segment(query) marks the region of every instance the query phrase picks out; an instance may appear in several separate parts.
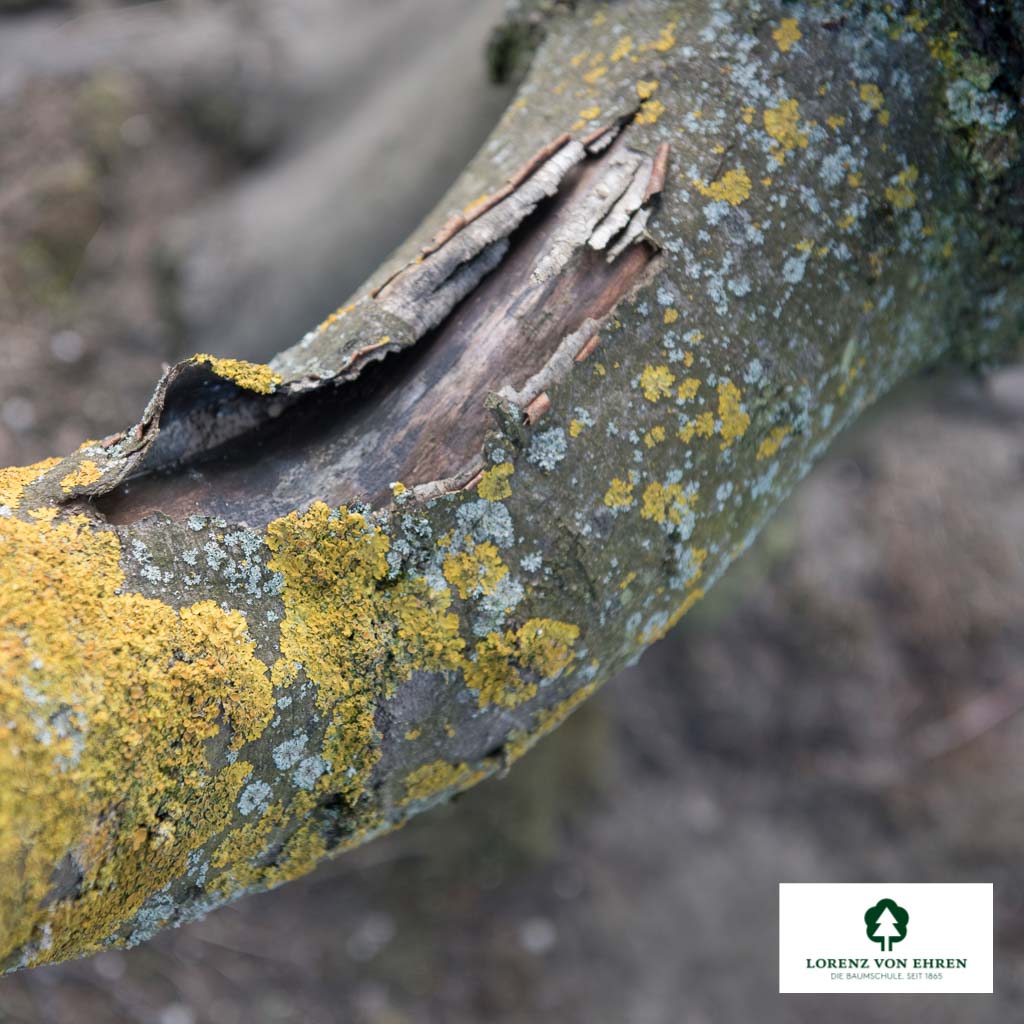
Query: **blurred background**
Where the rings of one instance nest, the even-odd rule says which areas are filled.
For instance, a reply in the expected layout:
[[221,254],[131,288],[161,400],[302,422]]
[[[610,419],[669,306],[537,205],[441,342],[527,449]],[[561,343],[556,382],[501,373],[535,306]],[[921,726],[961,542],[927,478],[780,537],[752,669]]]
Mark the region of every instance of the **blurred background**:
[[[1006,368],[983,380],[946,372],[910,384],[866,417],[813,473],[746,556],[678,629],[533,752],[514,772],[283,889],[246,900],[140,948],[0,979],[0,1021],[35,1023],[241,1024],[250,1022],[664,1024],[847,1022],[1002,1023],[1024,1017],[1024,448],[1024,368]],[[178,0],[118,5],[90,0],[0,0],[0,465],[34,462],[135,422],[163,365],[197,350],[262,360],[298,338],[338,304],[435,203],[495,122],[510,93],[489,83],[482,54],[503,0]],[[777,885],[778,881],[994,881],[997,919],[996,996],[845,998],[777,995]]]

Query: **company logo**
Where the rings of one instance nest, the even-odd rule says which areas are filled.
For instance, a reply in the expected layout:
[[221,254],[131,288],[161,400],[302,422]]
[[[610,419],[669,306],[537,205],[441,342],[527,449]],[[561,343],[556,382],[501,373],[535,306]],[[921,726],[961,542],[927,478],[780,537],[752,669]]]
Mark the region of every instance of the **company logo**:
[[993,989],[993,886],[988,883],[779,883],[779,991],[785,993],[901,992],[990,993]]
[[889,898],[882,898],[874,905],[868,908],[864,915],[867,936],[874,942],[881,943],[881,952],[892,951],[893,943],[902,941],[906,937],[909,918],[908,911]]

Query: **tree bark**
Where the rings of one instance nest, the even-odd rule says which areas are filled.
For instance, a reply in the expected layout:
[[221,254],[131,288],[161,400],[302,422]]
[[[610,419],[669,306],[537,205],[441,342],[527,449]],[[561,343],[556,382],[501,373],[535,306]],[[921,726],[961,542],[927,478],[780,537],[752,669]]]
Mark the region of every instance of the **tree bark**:
[[834,436],[897,380],[951,354],[979,363],[1014,350],[1023,324],[1019,8],[936,3],[911,12],[869,3],[854,9],[687,0],[522,9],[495,42],[496,66],[516,67],[520,48],[545,38],[504,120],[425,227],[347,304],[268,366],[197,356],[168,371],[138,426],[57,460],[0,472],[0,943],[8,971],[136,942],[231,899],[291,879],[507,766],[682,617],[724,571]]

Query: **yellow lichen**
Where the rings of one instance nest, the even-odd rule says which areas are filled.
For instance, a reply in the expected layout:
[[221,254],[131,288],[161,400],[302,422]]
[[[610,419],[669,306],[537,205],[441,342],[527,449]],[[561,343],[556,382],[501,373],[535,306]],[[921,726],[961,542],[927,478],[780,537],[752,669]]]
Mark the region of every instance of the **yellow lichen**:
[[705,411],[689,421],[685,425],[677,434],[684,443],[688,443],[695,437],[710,437],[714,432],[714,415],[709,411]]
[[354,809],[361,803],[370,772],[379,758],[374,712],[377,701],[417,668],[436,670],[452,669],[460,665],[464,643],[458,631],[458,617],[449,611],[450,592],[432,589],[422,577],[403,577],[397,581],[387,581],[389,537],[360,514],[343,508],[334,511],[318,501],[305,514],[293,513],[268,525],[266,542],[273,553],[267,567],[282,574],[285,617],[281,624],[280,658],[273,667],[273,679],[278,685],[288,685],[303,672],[317,688],[316,705],[328,721],[322,753],[332,770],[319,780],[318,788],[341,794]]
[[498,551],[494,544],[488,541],[474,546],[470,545],[466,550],[448,553],[442,564],[442,570],[446,579],[458,592],[460,597],[465,599],[477,594],[491,594],[508,572],[508,567],[502,560]]
[[656,92],[659,87],[659,82],[656,80],[638,80],[636,84],[636,91],[639,99],[644,100],[648,100]]
[[693,187],[704,197],[717,201],[724,201],[734,206],[738,206],[750,196],[752,185],[751,179],[743,168],[728,170],[721,178],[706,185],[699,179],[695,179],[692,183]]
[[480,708],[492,705],[513,708],[533,698],[537,692],[537,683],[521,674],[520,667],[542,680],[552,678],[569,666],[575,656],[572,649],[579,636],[578,626],[557,620],[537,618],[529,620],[516,630],[508,630],[503,634],[492,632],[476,644],[474,660],[467,664],[464,671],[467,685],[477,691]]
[[583,431],[585,427],[585,423],[577,418],[570,421],[569,428],[569,433],[572,438],[577,438]]
[[655,366],[647,365],[641,373],[640,386],[645,398],[652,403],[670,395],[675,377],[666,365]]
[[788,52],[802,37],[796,18],[785,18],[780,21],[779,27],[774,30],[772,35],[779,50],[784,53]]
[[884,105],[884,96],[878,86],[873,83],[862,83],[859,87],[859,96],[862,102],[866,104],[874,111],[879,111]]
[[661,425],[656,425],[644,434],[644,444],[649,449],[653,448],[664,441],[666,436],[665,428]]
[[679,318],[679,311],[673,307],[669,307],[665,311],[663,318],[663,322],[667,325],[675,323]]
[[677,22],[673,21],[666,24],[656,39],[641,48],[645,50],[652,50],[660,52],[666,52],[676,45],[675,30],[677,26]]
[[[0,870],[7,881],[0,892],[1,948],[12,950],[51,934],[45,958],[56,960],[96,950],[140,909],[147,898],[184,871],[187,856],[231,821],[237,790],[250,767],[242,761],[216,772],[208,758],[208,742],[221,733],[234,751],[259,735],[270,719],[273,705],[265,666],[257,658],[242,615],[207,601],[180,609],[125,590],[117,536],[79,516],[61,521],[42,514],[32,522],[0,518],[0,775],[17,783],[0,790]],[[82,878],[76,894],[49,901],[56,867],[71,858]]]
[[350,303],[334,311],[318,325],[317,332],[323,332],[355,308],[356,303]]
[[930,56],[942,63],[947,70],[954,70],[957,62],[957,50],[955,45],[958,34],[954,31],[947,33],[946,38],[934,38],[929,40],[928,45]]
[[509,482],[509,478],[514,472],[514,466],[510,461],[492,467],[483,473],[478,488],[478,492],[481,497],[490,501],[498,501],[510,496],[512,492]]
[[641,644],[650,644],[663,638],[704,595],[704,589],[695,589],[690,591],[669,617],[664,625],[649,630],[637,638]]
[[601,115],[601,108],[595,105],[581,110],[579,112],[579,116],[584,122],[596,119]]
[[791,427],[785,426],[777,426],[772,429],[767,437],[765,437],[758,448],[756,455],[756,460],[763,460],[771,457],[775,455],[790,432]]
[[683,520],[689,505],[689,500],[680,483],[663,484],[656,482],[651,482],[643,493],[640,513],[643,518],[663,525],[666,521],[679,525]]
[[408,774],[404,781],[407,802],[426,800],[453,790],[460,791],[471,787],[489,775],[493,769],[475,769],[464,762],[454,763],[438,760],[421,766]]
[[605,505],[611,508],[628,508],[633,502],[633,485],[625,480],[614,478],[606,492],[603,500]]
[[695,378],[685,378],[682,382],[677,390],[677,396],[680,400],[685,401],[692,400],[696,395],[699,389],[701,383],[699,379]]
[[909,209],[916,205],[917,198],[913,188],[920,176],[916,165],[910,165],[899,173],[894,183],[885,189],[886,198],[894,208],[902,210]]
[[99,480],[103,474],[96,462],[88,459],[82,461],[74,470],[63,477],[60,482],[63,490],[67,492],[77,487],[86,486]]
[[273,371],[269,366],[236,359],[219,358],[205,354],[197,354],[192,358],[196,363],[208,365],[216,375],[232,382],[244,389],[263,394],[271,394],[282,381],[281,375]]
[[[237,826],[225,838],[211,857],[211,866],[222,870],[209,886],[212,892],[222,897],[255,886],[271,887],[306,873],[327,853],[327,846],[317,819],[310,814],[316,807],[317,797],[311,792],[299,792],[288,805],[280,801],[271,804],[255,821]],[[266,863],[265,856],[272,844],[276,849],[272,863]]]
[[718,384],[718,416],[721,422],[722,449],[727,448],[744,434],[750,423],[750,415],[741,409],[742,395],[738,387],[730,381],[724,380]]
[[648,125],[656,123],[666,109],[665,105],[659,100],[655,99],[648,99],[643,102],[635,118],[635,123],[639,125]]
[[551,708],[538,711],[534,718],[535,728],[529,732],[521,731],[511,733],[505,745],[506,762],[511,765],[517,761],[540,740],[554,731],[586,700],[597,690],[597,684],[590,682]]
[[612,52],[609,57],[610,62],[616,63],[627,57],[634,47],[633,38],[627,35],[621,38]]
[[794,99],[783,100],[777,107],[766,109],[763,116],[765,128],[769,136],[775,140],[775,145],[772,150],[772,156],[780,164],[785,162],[787,152],[808,146],[809,139],[807,134],[798,129],[800,113],[798,100]]
[[20,467],[0,468],[0,505],[13,510],[19,508],[22,493],[28,485],[38,480],[50,469],[63,460],[56,458],[52,458],[28,466]]

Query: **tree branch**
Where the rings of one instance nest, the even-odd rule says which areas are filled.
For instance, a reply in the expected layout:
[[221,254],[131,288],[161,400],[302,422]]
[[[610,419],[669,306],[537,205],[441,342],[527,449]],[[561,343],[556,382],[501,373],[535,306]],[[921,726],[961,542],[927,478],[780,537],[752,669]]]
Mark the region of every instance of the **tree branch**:
[[137,427],[58,460],[0,472],[0,942],[7,970],[137,942],[243,893],[277,885],[507,766],[686,613],[740,552],[838,431],[898,379],[961,348],[988,359],[1017,345],[1023,317],[1018,80],[1012,47],[973,41],[947,9],[905,15],[872,5],[839,15],[818,7],[640,0],[551,14],[533,68],[499,127],[425,228],[344,307],[268,366],[198,356],[169,370]]

